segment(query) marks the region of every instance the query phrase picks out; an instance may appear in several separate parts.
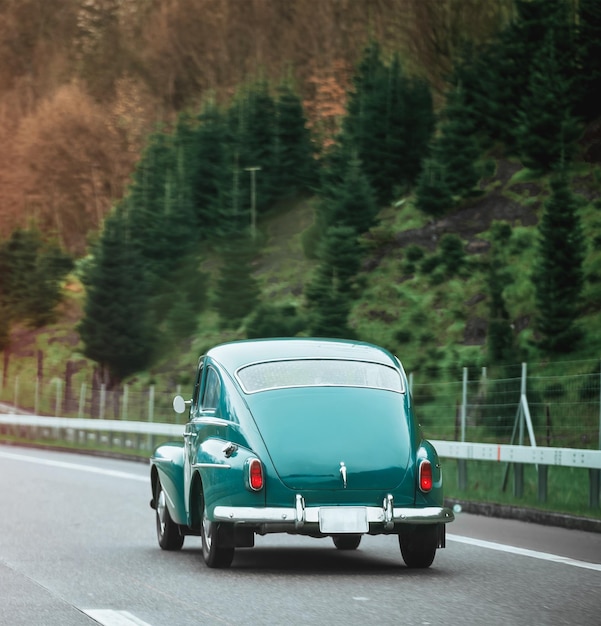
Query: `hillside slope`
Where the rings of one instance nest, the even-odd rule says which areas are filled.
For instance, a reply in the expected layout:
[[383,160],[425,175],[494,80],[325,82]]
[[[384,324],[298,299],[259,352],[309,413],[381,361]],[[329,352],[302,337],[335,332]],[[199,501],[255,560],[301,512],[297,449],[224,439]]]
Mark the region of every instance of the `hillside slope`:
[[[536,252],[537,225],[547,193],[547,180],[525,180],[528,173],[517,164],[499,161],[494,177],[482,182],[482,195],[440,219],[430,221],[414,209],[410,196],[398,207],[387,207],[380,212],[380,224],[364,237],[365,252],[362,272],[358,278],[360,291],[351,315],[351,324],[360,339],[382,344],[401,355],[408,370],[416,370],[486,364],[486,343],[488,318],[487,289],[481,265],[490,247],[489,229],[495,220],[511,224],[513,232],[507,253],[508,271],[512,280],[504,294],[514,327],[518,349],[515,359],[526,358],[533,347],[535,302],[530,273]],[[303,235],[313,225],[314,213],[312,198],[306,198],[265,218],[260,226],[265,242],[255,262],[255,274],[261,286],[263,301],[303,306],[303,290],[317,262],[304,255]],[[83,289],[74,278],[65,288],[65,302],[60,306],[58,322],[53,326],[35,331],[15,326],[11,336],[10,360],[12,373],[24,367],[31,372],[35,370],[35,360],[38,349],[46,353],[46,375],[63,377],[68,360],[91,381],[92,364],[83,359],[75,327],[82,313]],[[146,385],[149,379],[171,385],[187,379],[200,353],[213,343],[244,337],[243,330],[220,331],[215,312],[210,310],[200,315],[197,333],[149,371],[135,378],[134,384]],[[599,232],[600,211],[593,203],[601,197],[600,185],[587,167],[573,182],[574,189],[583,197],[583,221],[591,243],[586,265],[589,284],[583,322],[589,329],[601,329],[601,294],[595,280],[601,276],[601,255],[590,234]],[[422,272],[408,260],[408,249],[421,246],[425,258],[436,256],[440,240],[447,234],[458,235],[464,244],[466,263],[460,275],[442,277]],[[599,344],[592,341],[570,358],[598,357]],[[217,266],[210,254],[205,269],[215,274]]]

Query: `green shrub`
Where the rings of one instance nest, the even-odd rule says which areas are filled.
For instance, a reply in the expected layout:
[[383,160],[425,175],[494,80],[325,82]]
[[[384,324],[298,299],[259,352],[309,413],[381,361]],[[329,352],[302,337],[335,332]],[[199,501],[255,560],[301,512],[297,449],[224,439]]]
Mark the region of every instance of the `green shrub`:
[[405,256],[408,261],[415,262],[420,261],[425,255],[424,249],[416,244],[410,244],[405,250]]
[[565,397],[566,393],[564,386],[561,383],[557,382],[556,383],[552,383],[546,386],[543,392],[543,396],[545,400],[556,400]]
[[429,256],[424,257],[419,267],[420,271],[425,275],[429,275],[441,264],[442,260],[438,254],[434,254]]
[[412,334],[409,330],[405,329],[399,329],[394,334],[394,339],[401,345],[406,344],[410,342],[412,338]]

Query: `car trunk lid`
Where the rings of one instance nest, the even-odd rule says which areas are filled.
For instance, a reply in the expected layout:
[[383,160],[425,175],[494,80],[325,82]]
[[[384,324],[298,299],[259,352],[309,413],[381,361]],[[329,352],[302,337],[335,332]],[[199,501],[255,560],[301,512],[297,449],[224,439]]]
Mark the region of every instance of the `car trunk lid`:
[[411,444],[403,394],[384,390],[351,388],[323,388],[284,389],[259,393],[250,397],[249,403],[278,476],[287,487],[297,490],[391,490],[403,481],[410,460]]

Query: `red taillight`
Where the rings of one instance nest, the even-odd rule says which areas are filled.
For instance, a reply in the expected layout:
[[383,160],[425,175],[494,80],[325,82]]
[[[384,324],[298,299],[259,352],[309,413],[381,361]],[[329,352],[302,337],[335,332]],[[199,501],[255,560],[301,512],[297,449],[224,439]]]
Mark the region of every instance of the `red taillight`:
[[432,468],[430,461],[424,459],[419,466],[419,487],[422,492],[429,492],[432,488],[433,485]]
[[263,488],[264,484],[263,468],[261,462],[257,459],[251,459],[249,462],[249,485],[251,489],[257,491]]

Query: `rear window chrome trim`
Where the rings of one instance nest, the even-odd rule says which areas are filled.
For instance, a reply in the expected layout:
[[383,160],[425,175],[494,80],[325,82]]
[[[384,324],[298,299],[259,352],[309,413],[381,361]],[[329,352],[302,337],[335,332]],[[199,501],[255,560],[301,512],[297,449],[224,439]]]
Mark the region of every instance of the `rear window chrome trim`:
[[[236,380],[245,394],[250,395],[267,391],[283,389],[306,388],[315,387],[328,388],[352,388],[371,389],[383,391],[388,391],[402,395],[406,394],[406,388],[402,374],[402,372],[395,363],[390,364],[379,361],[369,360],[359,358],[339,357],[291,357],[277,358],[265,360],[259,360],[247,363],[237,368],[234,373]],[[390,369],[398,376],[399,382],[399,388],[394,388],[386,386],[334,383],[325,383],[276,385],[254,389],[249,389],[244,383],[240,374],[241,371],[254,366],[272,363],[299,362],[302,361],[325,361],[361,363],[378,366]]]

